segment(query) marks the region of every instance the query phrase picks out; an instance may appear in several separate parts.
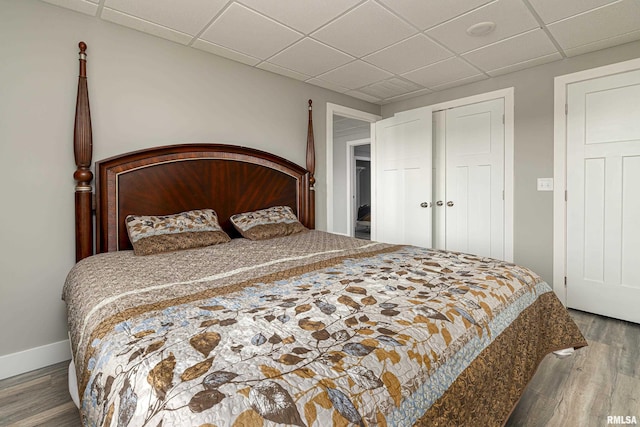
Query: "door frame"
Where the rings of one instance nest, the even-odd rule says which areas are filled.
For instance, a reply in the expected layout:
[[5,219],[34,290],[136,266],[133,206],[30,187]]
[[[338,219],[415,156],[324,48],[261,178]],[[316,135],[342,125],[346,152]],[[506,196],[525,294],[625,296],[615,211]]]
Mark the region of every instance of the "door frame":
[[566,269],[567,265],[567,233],[566,218],[567,201],[566,184],[567,176],[566,172],[567,166],[567,95],[568,85],[574,83],[640,69],[640,58],[555,77],[554,82],[554,159],[553,248],[553,290],[566,307],[567,299]]
[[[333,199],[333,126],[333,114],[341,116],[373,123],[382,118],[381,116],[336,104],[327,102],[326,107],[326,231],[330,232],[334,232],[333,209],[334,204]],[[374,135],[371,133],[371,157],[374,158]],[[372,179],[372,204],[375,203],[374,197],[375,191],[375,180]],[[371,164],[372,175],[376,169],[373,160]]]
[[[348,235],[354,238],[355,234],[354,226],[356,219],[354,209],[355,181],[351,178],[354,176],[356,164],[356,160],[366,160],[371,162],[371,157],[356,156],[354,149],[355,147],[363,145],[371,145],[371,139],[369,138],[354,140],[346,142],[346,152],[348,169],[346,184],[347,182],[347,223],[351,225],[348,230]],[[373,184],[373,179],[371,179],[371,187]]]

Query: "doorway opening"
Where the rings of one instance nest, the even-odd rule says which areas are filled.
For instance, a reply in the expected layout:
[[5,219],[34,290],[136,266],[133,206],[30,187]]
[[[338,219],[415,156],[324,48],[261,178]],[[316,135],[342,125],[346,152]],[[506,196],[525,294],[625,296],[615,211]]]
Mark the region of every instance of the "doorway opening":
[[[375,168],[371,153],[375,149],[371,144],[371,124],[381,118],[377,115],[333,104],[327,102],[327,231],[337,234],[370,239],[376,237],[371,235],[372,223],[376,219],[369,216],[368,226],[361,218],[358,224],[359,217],[358,212],[362,205],[368,205],[370,210],[375,202],[375,183],[371,180],[372,172]],[[365,168],[358,174],[358,167]],[[362,163],[368,160],[368,164]],[[356,224],[358,229],[356,234]]]
[[371,203],[371,148],[370,139],[365,139],[347,142],[347,146],[349,162],[349,172],[350,182],[347,186],[348,192],[347,196],[348,212],[348,219],[351,229],[349,234],[357,238],[371,240]]

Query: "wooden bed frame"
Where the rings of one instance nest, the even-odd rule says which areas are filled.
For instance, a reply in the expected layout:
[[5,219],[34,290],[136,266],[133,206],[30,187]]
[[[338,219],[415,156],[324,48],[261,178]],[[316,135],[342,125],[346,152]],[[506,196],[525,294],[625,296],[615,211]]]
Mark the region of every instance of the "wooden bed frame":
[[[231,215],[278,205],[289,205],[297,214],[302,224],[311,229],[315,228],[315,161],[312,116],[312,101],[308,100],[308,130],[306,152],[306,169],[288,160],[260,150],[224,144],[184,144],[152,148],[119,155],[96,163],[95,232],[96,240],[95,253],[132,249],[123,220],[130,214],[147,215],[165,215],[194,209],[213,208],[217,213],[222,227],[232,237],[239,236],[229,221]],[[92,135],[86,72],[86,44],[80,41],[80,66],[74,132],[75,182],[76,262],[94,254],[93,234],[94,228],[93,213],[94,209],[92,161]]]

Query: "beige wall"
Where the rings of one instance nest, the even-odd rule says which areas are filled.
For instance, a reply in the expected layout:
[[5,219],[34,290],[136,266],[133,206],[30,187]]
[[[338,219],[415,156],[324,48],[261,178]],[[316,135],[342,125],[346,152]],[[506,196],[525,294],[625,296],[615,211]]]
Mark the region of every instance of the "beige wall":
[[536,180],[540,177],[553,177],[553,136],[554,116],[553,105],[554,77],[600,66],[640,57],[640,42],[635,42],[544,65],[479,82],[383,106],[382,111],[383,117],[388,117],[397,112],[510,87],[515,87],[514,184],[515,190],[514,205],[514,262],[530,267],[543,276],[548,283],[552,283],[553,253],[553,193],[536,191]]
[[83,39],[88,45],[88,76],[94,140],[94,160],[145,147],[186,142],[216,142],[244,145],[269,151],[304,165],[307,127],[307,99],[313,98],[317,161],[317,228],[325,228],[325,105],[330,102],[378,114],[380,107],[301,82],[247,66],[35,0],[0,0],[0,164],[0,192],[2,203],[0,211],[0,357],[66,339],[66,314],[60,296],[66,274],[74,263],[73,164],[72,138],[78,67],[77,42]]

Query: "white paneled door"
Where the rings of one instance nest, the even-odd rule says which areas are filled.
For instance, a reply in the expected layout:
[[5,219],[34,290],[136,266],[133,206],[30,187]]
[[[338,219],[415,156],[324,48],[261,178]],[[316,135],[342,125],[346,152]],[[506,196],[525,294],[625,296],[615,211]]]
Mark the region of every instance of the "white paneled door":
[[376,240],[389,243],[397,243],[428,247],[432,246],[432,185],[431,181],[432,167],[432,120],[430,110],[418,109],[398,114],[393,117],[375,122],[375,166],[377,198],[374,204],[375,214]]
[[445,249],[464,252],[500,259],[504,258],[504,99],[496,99],[446,110],[445,121],[445,171],[446,180],[444,197],[437,197],[436,210],[445,212]]
[[567,306],[577,309],[640,323],[640,69],[568,85],[567,144]]

